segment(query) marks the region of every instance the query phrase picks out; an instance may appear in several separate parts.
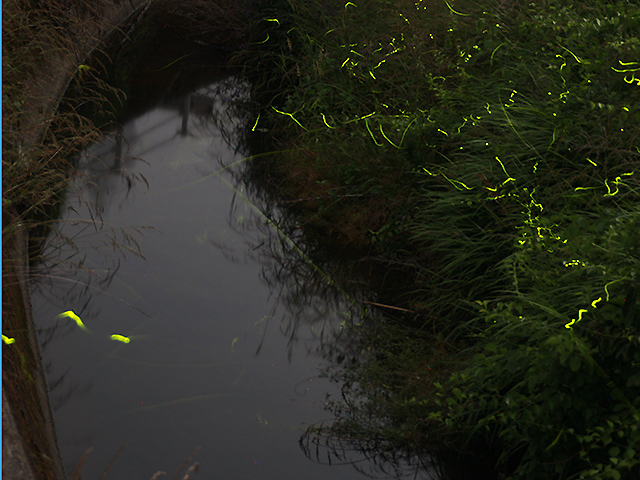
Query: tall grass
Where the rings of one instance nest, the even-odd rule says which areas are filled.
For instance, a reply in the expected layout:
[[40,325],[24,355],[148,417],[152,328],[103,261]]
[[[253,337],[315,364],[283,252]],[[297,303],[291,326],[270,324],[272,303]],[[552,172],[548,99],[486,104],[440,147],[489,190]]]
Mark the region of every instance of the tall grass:
[[[265,12],[261,39],[249,50],[247,63],[271,68],[249,72],[267,95],[257,125],[267,125],[290,153],[273,161],[286,179],[288,193],[307,223],[380,255],[386,263],[406,272],[409,306],[421,314],[409,324],[422,333],[397,336],[371,333],[368,348],[375,353],[353,372],[355,385],[372,400],[359,407],[351,403],[343,425],[391,440],[407,448],[424,448],[430,435],[459,448],[487,443],[497,452],[498,470],[519,478],[632,478],[638,471],[640,381],[639,308],[639,127],[640,9],[630,2],[446,2],[378,2],[274,2]],[[442,375],[425,374],[437,366]]]

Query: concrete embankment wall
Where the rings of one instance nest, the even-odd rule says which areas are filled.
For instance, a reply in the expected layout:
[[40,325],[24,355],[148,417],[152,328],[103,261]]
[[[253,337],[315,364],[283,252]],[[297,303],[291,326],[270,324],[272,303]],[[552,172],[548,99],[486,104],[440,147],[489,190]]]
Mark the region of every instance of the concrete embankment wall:
[[[17,212],[3,206],[3,287],[2,312],[3,334],[11,332],[12,343],[3,344],[2,418],[3,422],[2,476],[8,479],[35,480],[63,480],[65,475],[58,449],[44,372],[30,306],[28,282],[28,233],[20,224]],[[63,0],[48,0],[55,8],[68,8],[69,21],[66,28],[61,28],[60,33],[72,38],[72,47],[62,51],[51,46],[51,55],[47,65],[43,65],[36,76],[25,80],[25,106],[21,122],[21,145],[26,150],[42,141],[51,119],[75,72],[91,53],[100,46],[115,29],[124,24],[131,26],[154,0],[93,0],[91,10],[74,10],[74,2]],[[47,1],[40,2],[46,9]]]

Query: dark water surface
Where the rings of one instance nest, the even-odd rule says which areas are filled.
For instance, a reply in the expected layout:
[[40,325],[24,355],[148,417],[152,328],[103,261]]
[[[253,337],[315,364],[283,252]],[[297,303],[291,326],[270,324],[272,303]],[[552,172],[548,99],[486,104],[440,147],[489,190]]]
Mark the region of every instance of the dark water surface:
[[[291,308],[291,292],[269,280],[274,265],[264,245],[274,245],[275,230],[260,213],[237,178],[247,152],[224,141],[234,122],[224,108],[230,90],[241,96],[242,88],[231,76],[192,92],[189,109],[185,110],[185,96],[125,121],[120,141],[117,132],[85,152],[81,160],[81,171],[68,195],[58,228],[62,234],[51,240],[44,255],[51,259],[38,270],[45,276],[33,287],[34,318],[40,333],[61,452],[69,475],[87,448],[94,447],[83,468],[83,479],[98,479],[112,456],[128,441],[107,478],[149,479],[156,471],[165,470],[171,479],[181,464],[197,446],[203,447],[196,457],[202,466],[198,478],[235,479],[358,478],[351,465],[328,467],[307,459],[297,444],[305,426],[330,417],[323,409],[326,394],[338,388],[318,376],[323,347],[340,341],[344,311],[328,300],[320,313],[311,297],[309,307]],[[80,328],[72,318],[56,316],[70,310],[80,317],[86,329]],[[114,334],[129,338],[129,344],[110,338]],[[134,254],[137,242],[144,258]]]

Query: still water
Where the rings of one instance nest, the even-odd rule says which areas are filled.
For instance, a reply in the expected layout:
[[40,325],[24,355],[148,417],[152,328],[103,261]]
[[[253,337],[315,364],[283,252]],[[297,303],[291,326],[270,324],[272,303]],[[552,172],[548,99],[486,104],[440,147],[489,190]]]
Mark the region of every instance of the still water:
[[[69,191],[61,218],[45,250],[47,261],[38,268],[33,290],[34,315],[40,336],[61,453],[69,476],[89,447],[93,447],[82,468],[83,479],[96,479],[110,467],[108,479],[147,479],[160,470],[172,477],[197,447],[201,448],[187,466],[199,461],[199,479],[359,479],[358,465],[326,465],[306,457],[298,444],[305,427],[315,422],[332,420],[323,408],[327,393],[339,394],[339,387],[318,376],[326,351],[349,347],[341,324],[355,318],[339,292],[330,297],[310,285],[302,286],[285,279],[282,257],[288,251],[299,257],[291,262],[305,266],[305,256],[260,211],[267,209],[251,196],[241,178],[248,151],[233,141],[238,121],[226,106],[243,97],[245,86],[228,76],[125,120],[121,129],[87,150],[80,159],[80,172]],[[82,325],[68,314],[70,310],[81,319]]]

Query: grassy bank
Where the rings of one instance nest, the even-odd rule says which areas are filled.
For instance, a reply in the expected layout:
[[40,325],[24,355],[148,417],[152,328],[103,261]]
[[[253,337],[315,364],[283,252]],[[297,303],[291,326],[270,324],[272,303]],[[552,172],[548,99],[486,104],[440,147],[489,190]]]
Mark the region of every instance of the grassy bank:
[[419,1],[292,1],[264,2],[264,18],[245,60],[263,106],[254,128],[271,129],[283,154],[272,160],[285,192],[306,228],[320,229],[341,241],[366,249],[395,271],[404,273],[409,289],[397,305],[416,313],[368,332],[369,356],[351,374],[354,395],[362,392],[370,402],[353,402],[327,435],[358,432],[353,438],[385,438],[384,443],[418,451],[444,444],[468,451],[482,444],[482,453],[496,461],[498,473],[524,479],[635,478],[640,468],[640,295],[640,80],[640,8],[632,1],[535,2]]

